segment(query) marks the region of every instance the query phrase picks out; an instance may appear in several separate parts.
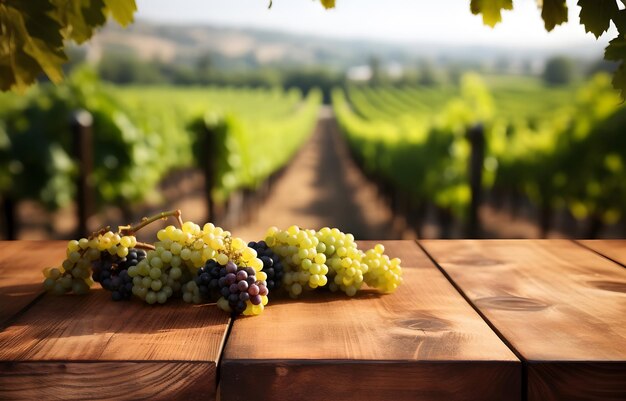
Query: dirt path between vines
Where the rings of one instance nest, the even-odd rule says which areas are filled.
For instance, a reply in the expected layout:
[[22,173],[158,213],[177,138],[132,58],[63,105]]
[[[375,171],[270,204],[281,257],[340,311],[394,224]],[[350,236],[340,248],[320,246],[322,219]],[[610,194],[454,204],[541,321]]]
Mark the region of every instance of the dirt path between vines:
[[245,239],[262,238],[267,228],[274,225],[283,229],[293,224],[303,227],[318,229],[325,226],[336,227],[345,232],[353,233],[357,239],[388,239],[411,238],[410,230],[405,230],[401,222],[395,220],[389,208],[378,198],[376,188],[368,182],[351,160],[346,144],[341,138],[331,109],[325,106],[321,111],[316,130],[309,141],[296,156],[272,189],[268,198],[260,207],[251,222],[231,228],[233,233]]

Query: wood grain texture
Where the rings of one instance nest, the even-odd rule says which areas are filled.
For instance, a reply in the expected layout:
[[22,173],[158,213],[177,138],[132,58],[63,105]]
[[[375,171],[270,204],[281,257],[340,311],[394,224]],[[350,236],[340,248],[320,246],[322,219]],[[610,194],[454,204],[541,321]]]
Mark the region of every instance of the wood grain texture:
[[42,269],[60,264],[65,256],[65,241],[0,241],[0,329],[5,326],[12,317],[36,299],[43,291],[43,278]]
[[[222,360],[220,390],[221,400],[316,400],[321,399],[344,400],[438,400],[442,399],[453,400],[520,400],[521,370],[519,361],[466,302],[413,242],[385,241],[385,245],[390,256],[402,256],[405,281],[394,294],[381,295],[372,290],[366,290],[354,297],[317,291],[300,300],[273,300],[262,316],[253,318],[236,318]],[[373,242],[360,242],[361,247],[373,246]]]
[[626,240],[577,240],[577,242],[610,259],[626,267]]
[[[80,393],[90,386],[89,399],[127,398],[136,399],[145,390],[146,398],[153,398],[150,394],[163,394],[162,400],[173,394],[168,388],[181,388],[182,394],[193,394],[202,389],[194,398],[215,399],[216,383],[216,368],[231,319],[214,305],[191,306],[179,300],[174,300],[165,305],[150,306],[137,300],[130,302],[112,302],[109,293],[101,289],[95,289],[85,296],[68,295],[59,297],[48,294],[41,297],[38,302],[12,320],[10,325],[0,332],[0,385],[15,383],[17,387],[11,385],[9,398],[35,399],[30,396],[37,393],[45,399],[83,398]],[[20,251],[2,261],[2,265],[15,265],[13,259],[22,257]],[[39,390],[33,385],[45,377],[43,389]],[[41,280],[41,269],[36,266],[37,282]],[[119,387],[112,386],[111,377],[118,381]],[[199,380],[184,380],[186,374]],[[128,383],[123,386],[124,374]],[[170,369],[173,376],[168,378]],[[12,372],[20,372],[15,377]]]
[[41,400],[136,400],[207,400],[214,399],[214,383],[209,378],[215,377],[215,365],[211,363],[186,363],[182,362],[160,363],[107,362],[99,363],[87,363],[46,362],[42,363],[0,363],[0,400],[22,400],[26,401]]
[[[419,241],[460,289],[523,358],[528,364],[528,400],[606,399],[610,400],[623,399],[626,379],[626,269],[619,268],[612,262],[570,241],[556,240],[434,241]],[[592,373],[598,366],[603,368]]]
[[557,401],[563,400],[574,401],[590,401],[594,400],[615,401],[621,401],[626,400],[626,376],[623,363],[599,362],[551,362],[547,363],[530,363],[528,371],[528,400]]
[[47,294],[35,305],[0,334],[0,360],[25,361],[65,360],[94,361],[100,360],[139,361],[217,361],[229,323],[229,316],[212,305],[191,306],[179,300],[174,300],[164,305],[151,306],[138,301],[126,302],[112,302],[109,293],[101,289],[96,289],[84,296],[67,295],[59,297]]

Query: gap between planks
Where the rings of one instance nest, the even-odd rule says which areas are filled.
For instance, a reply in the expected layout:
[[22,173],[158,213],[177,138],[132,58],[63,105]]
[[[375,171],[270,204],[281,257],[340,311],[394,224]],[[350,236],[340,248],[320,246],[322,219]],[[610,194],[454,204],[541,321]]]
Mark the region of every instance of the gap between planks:
[[[620,267],[626,268],[626,265],[618,260],[615,259],[602,252],[591,247],[582,242],[582,240],[570,240],[577,245],[598,255],[607,259],[615,264]],[[597,240],[600,241],[602,240]]]

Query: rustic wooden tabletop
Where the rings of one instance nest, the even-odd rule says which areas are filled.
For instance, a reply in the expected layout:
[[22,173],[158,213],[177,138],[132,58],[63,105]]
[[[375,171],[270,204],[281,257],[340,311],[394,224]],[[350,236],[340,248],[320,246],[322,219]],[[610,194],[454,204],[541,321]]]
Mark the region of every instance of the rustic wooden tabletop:
[[299,300],[273,299],[260,317],[232,319],[213,305],[191,306],[178,301],[154,307],[138,302],[112,302],[107,292],[96,289],[86,296],[43,295],[41,269],[62,262],[65,242],[0,242],[0,399],[33,400],[72,399],[299,400],[626,400],[626,267],[626,241],[508,240],[430,240],[426,241],[383,241],[389,255],[402,258],[405,281],[395,294],[383,295],[366,289],[350,299],[346,295],[318,292]]

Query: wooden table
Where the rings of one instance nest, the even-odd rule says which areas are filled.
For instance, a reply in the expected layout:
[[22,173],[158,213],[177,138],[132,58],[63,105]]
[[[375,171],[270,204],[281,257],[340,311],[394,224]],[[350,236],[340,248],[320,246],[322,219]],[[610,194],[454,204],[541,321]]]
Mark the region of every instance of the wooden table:
[[0,242],[0,399],[34,400],[73,399],[302,400],[626,400],[626,241],[462,241],[384,241],[388,254],[402,258],[406,280],[396,293],[384,296],[368,289],[352,298],[340,294],[314,293],[300,300],[274,299],[261,317],[231,319],[213,305],[190,306],[178,300],[163,306],[148,306],[137,301],[112,303],[108,294],[98,289],[83,297],[42,295],[41,269],[62,261],[64,242]]

